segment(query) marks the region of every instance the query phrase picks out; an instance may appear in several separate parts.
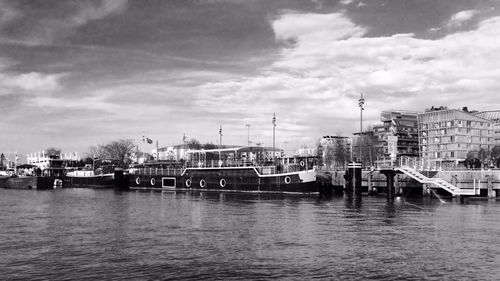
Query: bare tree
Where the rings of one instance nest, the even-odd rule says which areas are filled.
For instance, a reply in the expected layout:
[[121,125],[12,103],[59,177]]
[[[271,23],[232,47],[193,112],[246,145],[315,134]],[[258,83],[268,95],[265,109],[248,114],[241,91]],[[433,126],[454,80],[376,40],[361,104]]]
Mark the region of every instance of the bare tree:
[[89,151],[87,154],[88,157],[92,159],[97,159],[95,158],[102,159],[110,158],[108,155],[106,150],[104,149],[104,145],[98,145],[96,146],[91,146],[89,147]]
[[112,141],[105,145],[91,146],[87,154],[90,158],[94,159],[98,158],[99,159],[107,159],[120,160],[125,166],[129,164],[130,160],[129,156],[132,152],[134,150],[135,146],[134,142],[130,139],[121,139]]
[[211,149],[216,149],[217,147],[218,146],[212,143],[207,143],[203,145],[202,144],[202,148],[206,150]]
[[492,152],[484,148],[480,148],[480,150],[478,152],[478,158],[479,158],[481,162],[481,166],[484,166],[486,161],[490,156]]
[[500,146],[495,146],[492,150],[490,155],[491,157],[491,159],[494,165],[498,168],[500,163]]
[[190,149],[194,149],[198,150],[202,148],[202,146],[198,140],[194,139],[190,139],[187,143],[187,147]]
[[103,148],[109,158],[119,160],[125,163],[131,153],[135,147],[135,146],[134,142],[130,139],[120,139],[111,142],[105,145]]
[[334,149],[333,156],[335,160],[335,165],[339,168],[345,168],[347,163],[349,159],[349,155],[345,140],[338,138],[340,139],[336,139],[336,141]]
[[50,147],[45,150],[46,154],[50,157],[51,156],[59,156],[61,153],[61,149],[56,148],[52,147]]

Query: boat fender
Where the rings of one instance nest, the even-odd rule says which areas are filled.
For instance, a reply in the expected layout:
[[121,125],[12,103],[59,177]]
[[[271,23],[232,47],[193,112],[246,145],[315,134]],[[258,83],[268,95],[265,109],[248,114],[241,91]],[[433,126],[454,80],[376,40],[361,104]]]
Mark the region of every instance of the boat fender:
[[291,182],[291,178],[288,176],[287,175],[284,179],[284,181],[286,184],[290,184]]
[[151,181],[150,182],[153,187],[155,184],[155,178],[151,178]]
[[191,187],[191,180],[189,179],[187,179],[185,183],[187,187]]
[[221,179],[220,182],[221,189],[222,187],[223,189],[226,185],[226,180],[225,179]]
[[135,182],[136,182],[137,185],[141,184],[139,183],[141,182],[139,177],[137,177]]
[[300,161],[300,166],[302,167],[306,166],[305,165],[304,161]]
[[200,187],[202,188],[206,187],[206,181],[203,179],[201,179],[199,183]]

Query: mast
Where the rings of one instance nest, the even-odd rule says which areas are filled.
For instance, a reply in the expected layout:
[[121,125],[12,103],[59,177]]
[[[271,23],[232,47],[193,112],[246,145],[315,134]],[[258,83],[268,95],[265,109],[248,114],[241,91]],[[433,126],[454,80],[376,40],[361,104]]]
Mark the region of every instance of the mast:
[[273,152],[272,150],[273,156],[273,165],[275,165],[275,132],[276,122],[276,118],[275,113],[273,113],[273,117],[272,121],[273,127]]
[[220,148],[222,148],[222,135],[223,137],[222,130],[222,126],[220,125],[219,133],[220,139],[220,144],[219,142]]

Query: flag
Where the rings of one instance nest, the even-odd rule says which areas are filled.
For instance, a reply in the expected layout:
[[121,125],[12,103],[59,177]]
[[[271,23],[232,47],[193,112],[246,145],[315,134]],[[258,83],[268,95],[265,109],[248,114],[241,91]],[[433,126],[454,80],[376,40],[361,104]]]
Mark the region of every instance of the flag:
[[146,140],[148,144],[152,144],[153,143],[152,139],[146,138]]

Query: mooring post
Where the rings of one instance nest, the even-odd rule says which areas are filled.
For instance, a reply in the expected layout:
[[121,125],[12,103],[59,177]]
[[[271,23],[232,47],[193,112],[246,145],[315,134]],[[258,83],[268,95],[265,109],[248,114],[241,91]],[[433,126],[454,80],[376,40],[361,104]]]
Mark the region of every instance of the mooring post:
[[383,171],[379,171],[386,176],[386,189],[387,199],[392,200],[394,199],[396,193],[395,186],[395,180],[394,178],[397,173],[396,171],[392,170],[381,170]]
[[370,171],[368,174],[367,180],[368,192],[369,195],[376,195],[377,192],[376,191],[373,186],[373,171]]
[[488,176],[487,178],[487,182],[488,196],[489,199],[497,197],[496,196],[495,191],[493,189],[493,178],[492,176]]
[[348,167],[346,177],[346,183],[347,187],[346,191],[351,195],[355,195],[357,197],[361,197],[362,193],[362,188],[361,184],[362,178],[362,164],[360,163],[353,162],[348,164]]
[[115,184],[115,189],[122,190],[129,190],[128,175],[126,175],[124,174],[124,170],[122,169],[117,168],[114,172]]

